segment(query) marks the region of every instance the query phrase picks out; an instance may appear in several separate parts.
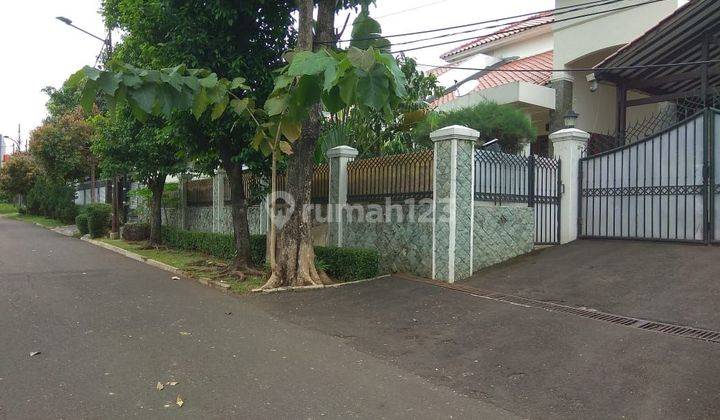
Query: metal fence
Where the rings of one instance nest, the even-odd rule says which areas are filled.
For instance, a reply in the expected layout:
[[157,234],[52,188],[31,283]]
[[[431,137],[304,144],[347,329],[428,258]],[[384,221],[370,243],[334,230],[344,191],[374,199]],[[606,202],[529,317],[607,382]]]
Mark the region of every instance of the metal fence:
[[[329,164],[322,164],[315,166],[311,183],[311,201],[314,203],[327,203],[329,195]],[[277,191],[286,191],[287,183],[287,177],[285,173],[278,173],[276,181]]]
[[433,198],[433,160],[434,154],[431,149],[419,152],[356,160],[348,164],[348,202],[356,202],[379,201],[389,198],[394,201],[399,201],[411,199]]
[[204,179],[187,181],[186,187],[187,201],[187,205],[192,206],[212,206],[213,202],[213,180],[209,178]]
[[560,179],[560,161],[551,158],[533,155],[527,157],[500,152],[478,149],[475,151],[474,196],[476,201],[492,202],[497,205],[511,203],[525,204],[534,208],[535,228],[535,244],[557,244],[560,240],[560,194],[561,190]]

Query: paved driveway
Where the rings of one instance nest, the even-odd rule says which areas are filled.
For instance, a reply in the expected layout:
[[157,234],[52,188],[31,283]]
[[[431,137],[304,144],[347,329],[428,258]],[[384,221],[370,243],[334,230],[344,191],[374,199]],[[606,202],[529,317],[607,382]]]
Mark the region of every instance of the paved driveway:
[[584,240],[539,251],[482,271],[462,283],[473,286],[536,299],[592,308],[613,313],[710,329],[720,330],[720,247],[714,246],[626,241]]

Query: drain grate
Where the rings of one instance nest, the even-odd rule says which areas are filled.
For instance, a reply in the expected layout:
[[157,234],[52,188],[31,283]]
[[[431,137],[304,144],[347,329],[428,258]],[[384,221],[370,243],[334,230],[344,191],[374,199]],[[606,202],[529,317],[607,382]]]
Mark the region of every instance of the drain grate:
[[653,321],[613,314],[582,308],[574,307],[548,302],[476,288],[464,285],[447,283],[421,278],[406,274],[396,274],[397,277],[453,290],[491,300],[523,306],[537,308],[555,312],[559,312],[648,331],[687,338],[701,340],[720,344],[720,332],[692,327]]

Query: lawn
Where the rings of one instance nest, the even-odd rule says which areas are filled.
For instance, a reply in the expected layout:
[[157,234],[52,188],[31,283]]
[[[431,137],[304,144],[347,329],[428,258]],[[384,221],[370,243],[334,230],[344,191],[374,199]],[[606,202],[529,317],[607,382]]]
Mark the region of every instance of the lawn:
[[248,293],[264,284],[264,279],[251,276],[240,282],[237,277],[228,272],[227,267],[232,262],[201,253],[163,248],[158,249],[152,248],[146,248],[143,242],[129,242],[122,240],[114,240],[103,238],[101,241],[135,253],[149,259],[153,259],[184,271],[191,277],[208,279],[227,282],[234,293],[243,294]]
[[13,205],[9,203],[0,203],[0,214],[10,214],[17,213],[17,208]]
[[12,219],[38,224],[48,228],[54,228],[67,225],[66,224],[54,219],[47,218],[47,217],[31,215],[21,215],[16,213],[14,214],[9,214],[8,217]]

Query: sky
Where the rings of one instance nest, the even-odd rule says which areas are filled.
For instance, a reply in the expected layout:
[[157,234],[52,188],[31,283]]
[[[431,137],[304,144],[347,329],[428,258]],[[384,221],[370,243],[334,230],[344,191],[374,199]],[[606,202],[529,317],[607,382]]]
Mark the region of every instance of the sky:
[[[18,123],[21,127],[21,139],[25,145],[31,130],[40,124],[46,116],[45,104],[48,96],[40,91],[45,86],[59,87],[68,76],[85,65],[93,65],[102,46],[101,42],[54,19],[58,16],[64,16],[72,20],[74,24],[103,38],[105,30],[99,10],[101,0],[2,0],[0,5],[0,133],[17,139]],[[377,0],[375,7],[371,8],[371,14],[383,25],[383,34],[394,34],[463,24],[552,8],[555,0]],[[454,46],[446,45],[407,53],[417,59],[419,63],[440,64],[439,55]],[[339,26],[345,19],[345,12],[336,17]],[[398,42],[412,38],[394,38]]]

